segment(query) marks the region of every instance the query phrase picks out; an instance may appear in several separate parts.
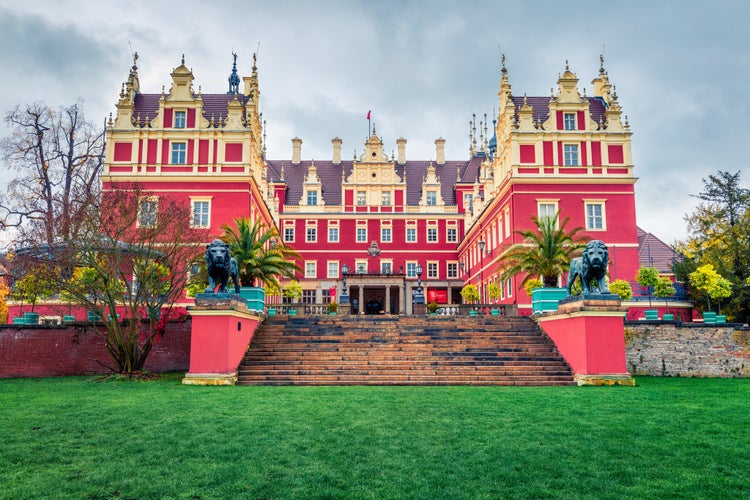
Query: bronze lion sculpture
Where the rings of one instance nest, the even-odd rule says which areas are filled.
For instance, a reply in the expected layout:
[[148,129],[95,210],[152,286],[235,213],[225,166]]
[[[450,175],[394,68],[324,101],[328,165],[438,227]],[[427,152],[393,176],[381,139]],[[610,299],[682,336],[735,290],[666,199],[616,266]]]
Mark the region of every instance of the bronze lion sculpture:
[[587,294],[592,293],[591,283],[595,280],[597,284],[593,293],[610,293],[605,280],[609,261],[609,255],[607,246],[601,240],[591,240],[587,244],[583,251],[582,256],[572,260],[570,264],[570,270],[567,283],[567,292],[568,296],[572,295],[571,289],[576,279],[580,278],[582,293]]
[[232,258],[228,245],[222,241],[217,239],[207,245],[205,256],[208,272],[209,282],[205,293],[214,293],[218,285],[218,293],[226,293],[230,278],[235,286],[235,293],[239,294],[240,291],[238,269],[238,265],[236,259]]

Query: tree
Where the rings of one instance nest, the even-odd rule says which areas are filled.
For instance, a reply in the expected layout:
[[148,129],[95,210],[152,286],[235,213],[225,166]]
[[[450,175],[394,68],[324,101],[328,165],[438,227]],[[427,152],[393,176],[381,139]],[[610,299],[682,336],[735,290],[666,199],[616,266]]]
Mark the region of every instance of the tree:
[[472,284],[467,284],[461,289],[460,293],[465,303],[475,303],[479,301],[479,293],[476,285]]
[[641,266],[636,274],[636,280],[641,287],[645,287],[648,292],[649,304],[649,308],[652,308],[651,299],[653,291],[653,287],[656,286],[659,280],[659,273],[657,269],[652,267]]
[[[141,372],[154,344],[164,331],[165,325],[173,315],[175,301],[180,297],[185,286],[189,267],[203,250],[197,244],[201,236],[197,230],[190,227],[190,210],[187,204],[164,198],[159,199],[156,215],[146,226],[139,224],[139,202],[145,199],[154,199],[138,185],[123,185],[105,193],[101,201],[89,215],[79,237],[68,242],[60,259],[77,268],[71,277],[61,283],[61,287],[75,302],[102,319],[104,330],[93,330],[102,337],[114,362],[113,371],[129,375]],[[123,310],[122,321],[118,321],[117,312]]]
[[487,286],[487,291],[490,301],[496,301],[500,296],[500,287],[497,283],[493,282],[490,282]]
[[589,238],[580,234],[584,229],[580,227],[575,228],[568,232],[564,229],[570,218],[566,218],[558,225],[559,212],[553,217],[542,217],[532,216],[531,220],[536,225],[536,230],[515,231],[524,239],[522,243],[515,244],[506,249],[497,259],[502,263],[501,272],[501,279],[506,279],[521,273],[525,274],[519,288],[524,286],[527,281],[536,277],[540,277],[545,287],[556,287],[560,276],[569,269],[570,262],[580,251],[585,245]]
[[57,291],[57,283],[60,270],[48,261],[40,261],[25,272],[24,276],[15,282],[13,297],[17,300],[30,303],[32,312],[38,299],[53,296]]
[[689,276],[690,282],[693,287],[706,293],[709,298],[708,305],[708,309],[711,310],[710,298],[717,300],[731,296],[732,284],[729,280],[722,277],[714,268],[711,264],[707,264],[700,267]]
[[543,284],[541,280],[537,278],[534,278],[527,280],[524,286],[525,291],[528,296],[531,297],[534,290],[538,288],[542,288]]
[[298,302],[302,295],[302,288],[300,284],[295,280],[290,282],[284,287],[283,292],[283,296],[289,299],[293,303]]
[[75,239],[84,223],[84,216],[99,196],[99,178],[103,156],[103,131],[85,120],[81,101],[73,105],[55,110],[40,102],[14,108],[4,117],[12,133],[0,142],[0,156],[5,167],[16,171],[18,175],[9,183],[6,193],[0,197],[0,229],[17,228],[20,245],[45,245],[52,247],[58,243]]
[[8,310],[7,299],[9,295],[10,291],[8,287],[2,282],[0,282],[0,324],[7,323],[8,319]]
[[665,307],[668,307],[668,303],[666,299],[676,293],[676,290],[672,282],[667,276],[662,276],[658,278],[657,282],[654,286],[654,295],[661,298],[665,299]]
[[[693,212],[684,216],[688,226],[689,235],[687,239],[677,244],[677,248],[684,257],[683,262],[674,269],[678,280],[689,281],[689,275],[703,265],[711,264],[717,272],[728,279],[732,285],[732,293],[726,305],[727,316],[742,322],[750,321],[750,284],[746,281],[750,275],[750,190],[741,186],[740,172],[732,173],[720,171],[703,180],[703,190],[695,196],[701,201]],[[689,292],[692,299],[698,302],[705,300],[710,301],[710,296],[701,296],[701,290],[691,288]]]
[[299,254],[279,241],[277,229],[273,228],[267,228],[259,219],[253,223],[247,218],[235,218],[235,228],[225,224],[221,227],[223,233],[221,238],[228,244],[233,257],[237,260],[241,284],[245,286],[254,286],[258,280],[265,285],[275,284],[279,285],[278,277],[283,277],[292,279],[300,269],[295,260],[300,258]]

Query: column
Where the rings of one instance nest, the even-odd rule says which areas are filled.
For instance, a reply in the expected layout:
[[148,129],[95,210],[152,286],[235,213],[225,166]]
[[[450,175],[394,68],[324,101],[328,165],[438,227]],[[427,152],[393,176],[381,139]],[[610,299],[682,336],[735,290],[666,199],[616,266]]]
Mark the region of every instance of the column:
[[387,314],[391,314],[390,299],[390,285],[386,285],[385,290],[385,305],[384,310]]
[[363,295],[364,297],[364,286],[360,284],[359,289],[359,296],[358,294],[359,302],[359,314],[364,314],[365,312],[365,306],[363,300],[364,300]]

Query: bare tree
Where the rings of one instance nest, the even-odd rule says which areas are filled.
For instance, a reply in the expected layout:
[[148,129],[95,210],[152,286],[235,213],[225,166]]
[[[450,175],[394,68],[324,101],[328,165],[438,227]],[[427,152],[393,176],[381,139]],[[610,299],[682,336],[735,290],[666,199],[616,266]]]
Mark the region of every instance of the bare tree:
[[17,174],[0,197],[0,229],[17,228],[20,244],[45,244],[49,246],[75,238],[80,230],[87,208],[99,197],[99,176],[102,166],[104,146],[102,130],[85,120],[81,100],[72,105],[54,110],[42,102],[19,106],[7,113],[4,120],[11,127],[11,134],[0,141],[0,159],[6,169],[14,170]]

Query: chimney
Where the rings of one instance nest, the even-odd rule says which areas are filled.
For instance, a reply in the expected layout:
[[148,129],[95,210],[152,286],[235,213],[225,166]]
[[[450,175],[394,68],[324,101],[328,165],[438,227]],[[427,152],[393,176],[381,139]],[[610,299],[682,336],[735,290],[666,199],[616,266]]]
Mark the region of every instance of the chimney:
[[342,141],[339,137],[332,138],[333,150],[333,157],[332,162],[335,166],[341,164],[341,149]]
[[398,154],[397,163],[400,165],[404,165],[406,162],[406,158],[405,149],[407,141],[405,138],[402,137],[397,140]]
[[436,150],[436,164],[441,166],[445,164],[445,144],[446,140],[441,137],[435,140]]
[[291,164],[297,165],[301,163],[301,149],[302,141],[299,137],[292,138],[292,157]]

